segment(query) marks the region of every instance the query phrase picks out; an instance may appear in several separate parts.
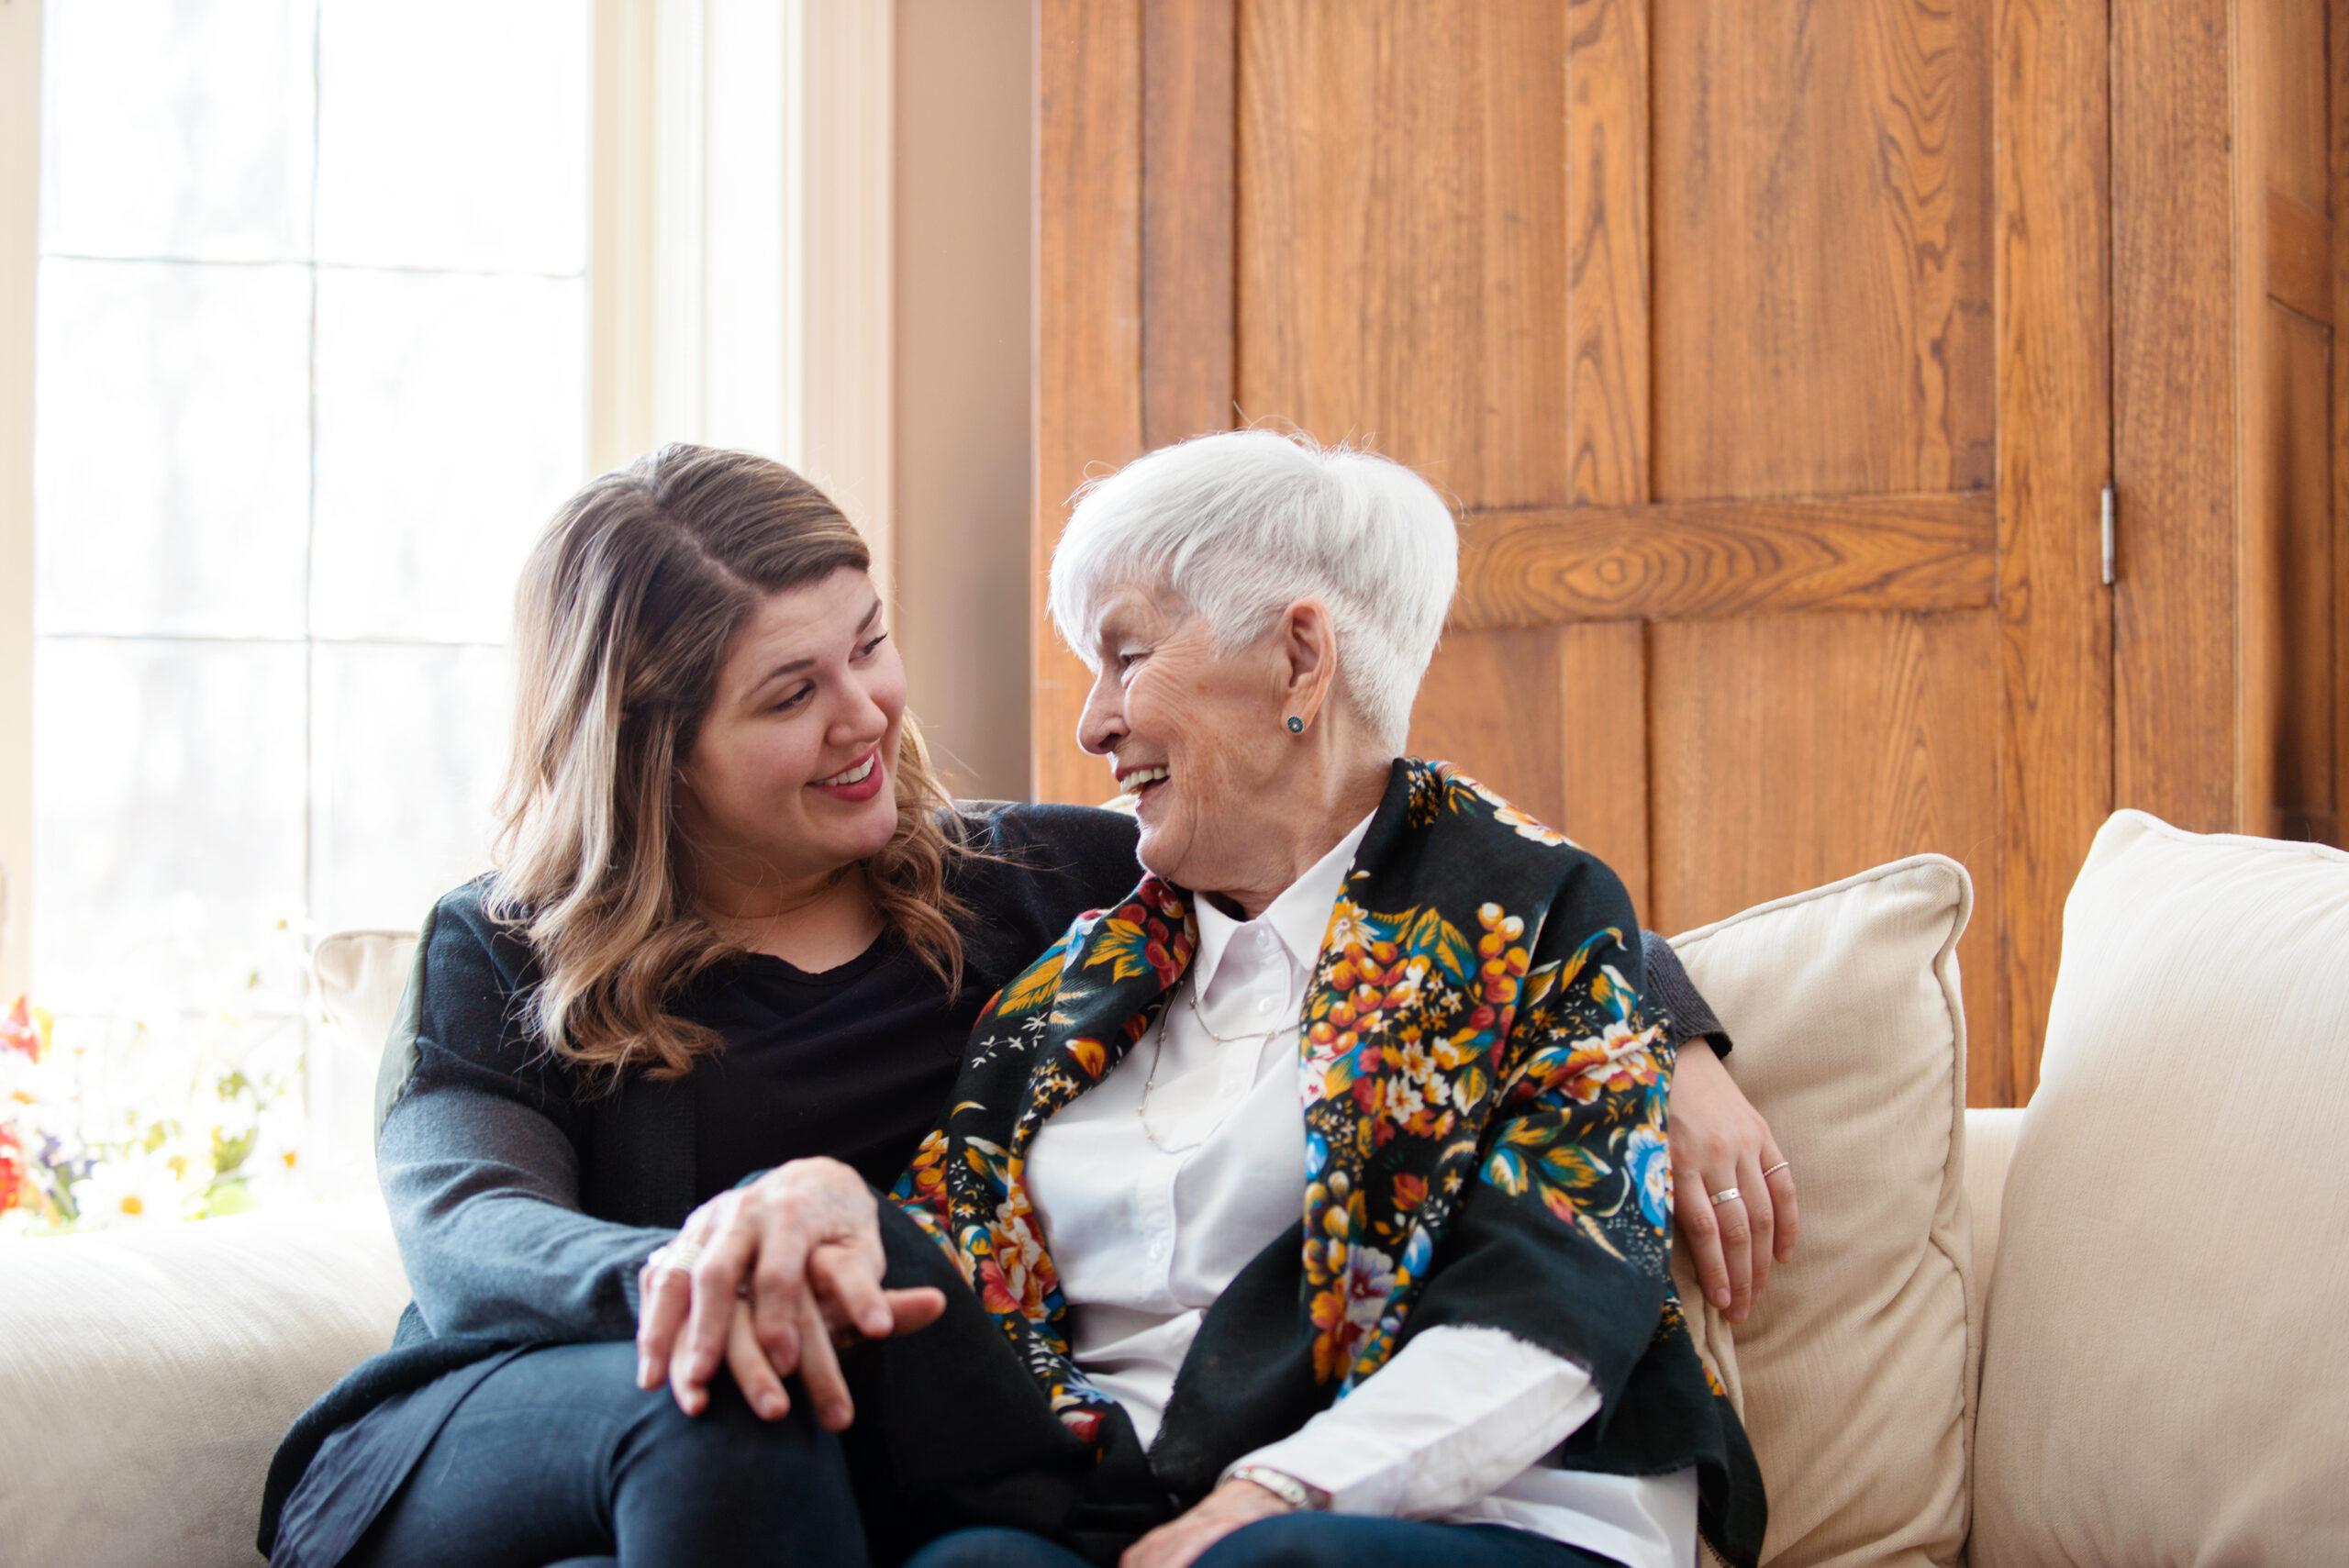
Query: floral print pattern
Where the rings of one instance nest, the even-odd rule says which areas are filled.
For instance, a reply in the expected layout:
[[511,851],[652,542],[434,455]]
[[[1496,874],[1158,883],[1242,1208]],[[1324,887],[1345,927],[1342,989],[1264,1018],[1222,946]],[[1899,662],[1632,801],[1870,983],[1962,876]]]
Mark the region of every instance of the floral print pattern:
[[[1304,1005],[1297,1071],[1305,1132],[1301,1314],[1316,1379],[1338,1396],[1387,1362],[1434,1270],[1436,1254],[1470,1201],[1510,1203],[1611,1267],[1626,1263],[1661,1280],[1672,1212],[1664,1125],[1672,1048],[1619,965],[1637,958],[1638,933],[1619,927],[1544,931],[1545,922],[1594,861],[1447,765],[1404,762],[1334,906]],[[1185,894],[1151,877],[1115,909],[1087,915],[988,1006],[946,1124],[928,1139],[893,1195],[950,1252],[1070,1426],[1090,1437],[1109,1406],[1068,1359],[1064,1298],[1021,1179],[1027,1150],[1043,1121],[1108,1073],[1157,1017],[1197,951],[1197,928]]]

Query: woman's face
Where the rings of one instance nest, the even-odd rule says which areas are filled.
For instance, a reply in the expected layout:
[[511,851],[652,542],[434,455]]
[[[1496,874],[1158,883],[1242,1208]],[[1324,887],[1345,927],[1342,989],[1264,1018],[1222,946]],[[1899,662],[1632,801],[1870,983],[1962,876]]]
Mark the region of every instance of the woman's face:
[[1282,722],[1289,665],[1275,636],[1219,657],[1205,622],[1186,607],[1128,588],[1108,597],[1095,629],[1096,678],[1080,721],[1078,741],[1086,751],[1108,758],[1122,793],[1137,797],[1141,862],[1152,873],[1196,892],[1232,893],[1252,886],[1264,874],[1268,837],[1293,781],[1286,776],[1299,748]]
[[714,697],[680,773],[679,822],[707,869],[735,883],[774,879],[789,887],[867,857],[886,845],[897,824],[895,776],[905,698],[904,669],[884,625],[879,599],[865,572],[844,567],[818,583],[767,595],[737,630],[724,655]]

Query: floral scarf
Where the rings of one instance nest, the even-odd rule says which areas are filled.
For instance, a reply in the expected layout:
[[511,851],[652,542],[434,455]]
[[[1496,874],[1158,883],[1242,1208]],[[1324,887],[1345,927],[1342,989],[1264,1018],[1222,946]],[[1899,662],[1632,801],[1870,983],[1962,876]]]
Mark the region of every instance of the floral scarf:
[[[1307,1148],[1298,1226],[1253,1262],[1209,1314],[1180,1373],[1151,1462],[1176,1490],[1203,1490],[1224,1463],[1286,1432],[1376,1372],[1415,1331],[1440,1322],[1498,1327],[1590,1371],[1603,1405],[1551,1462],[1623,1474],[1699,1466],[1706,1537],[1730,1562],[1752,1562],[1761,1543],[1761,1483],[1734,1414],[1693,1351],[1668,1274],[1672,1204],[1664,1126],[1672,1049],[1664,1025],[1643,1006],[1639,927],[1620,884],[1600,862],[1446,764],[1400,759],[1336,902],[1304,1003],[1297,1083]],[[1197,947],[1188,895],[1150,876],[1117,908],[1086,914],[983,1011],[945,1124],[928,1137],[892,1196],[952,1258],[1063,1423],[1097,1450],[1130,1427],[1070,1358],[1066,1301],[1023,1177],[1029,1149],[1043,1123],[1111,1072],[1168,1002]]]

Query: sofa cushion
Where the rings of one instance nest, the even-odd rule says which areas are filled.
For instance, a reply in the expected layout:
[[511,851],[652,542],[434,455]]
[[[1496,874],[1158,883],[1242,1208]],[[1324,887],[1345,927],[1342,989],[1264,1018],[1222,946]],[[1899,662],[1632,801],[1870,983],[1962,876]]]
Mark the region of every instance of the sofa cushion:
[[1968,1313],[1969,1233],[1963,1175],[1964,1028],[1954,948],[1971,910],[1971,882],[1954,860],[1918,856],[1750,909],[1675,940],[1687,970],[1736,1041],[1728,1063],[1741,1088],[1767,1118],[1799,1184],[1801,1237],[1794,1262],[1778,1269],[1728,1352],[1743,1396],[1744,1419],[1767,1484],[1770,1518],[1763,1562],[1777,1565],[1949,1564],[1958,1560],[1966,1527],[1966,1453],[1974,1341]]
[[281,1438],[296,1416],[351,1367],[387,1346],[408,1292],[381,1203],[283,1209],[232,1218],[0,1243],[0,1428],[8,1458],[0,1467],[0,1568],[59,1564],[252,1564],[262,1476]]
[[2190,834],[2127,810],[2104,825],[2072,892],[2040,1073],[2008,1174],[1997,1273],[1989,1295],[1979,1425],[1975,1561],[1990,1568],[2032,1565],[2339,1562],[2349,1547],[2349,1362],[2332,1353],[2349,1269],[2349,854],[2308,845]]

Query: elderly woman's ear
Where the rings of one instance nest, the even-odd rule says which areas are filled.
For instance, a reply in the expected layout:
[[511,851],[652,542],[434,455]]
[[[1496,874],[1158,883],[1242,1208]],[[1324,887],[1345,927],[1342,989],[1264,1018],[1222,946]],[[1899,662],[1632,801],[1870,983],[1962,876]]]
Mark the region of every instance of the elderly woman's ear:
[[1337,676],[1337,629],[1327,606],[1318,596],[1297,599],[1284,611],[1275,629],[1286,668],[1282,710],[1293,733],[1301,733],[1312,725],[1321,712]]

